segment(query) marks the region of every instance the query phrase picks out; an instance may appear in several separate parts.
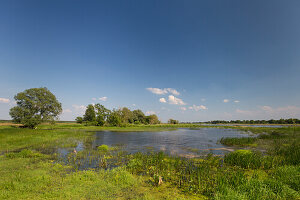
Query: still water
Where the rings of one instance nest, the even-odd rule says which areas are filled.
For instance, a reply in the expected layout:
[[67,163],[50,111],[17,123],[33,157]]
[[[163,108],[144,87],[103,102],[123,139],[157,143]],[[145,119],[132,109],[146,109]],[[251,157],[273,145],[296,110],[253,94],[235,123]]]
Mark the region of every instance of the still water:
[[[235,129],[204,128],[196,129],[190,129],[183,128],[171,131],[149,132],[120,132],[104,131],[96,132],[90,145],[85,145],[80,142],[76,148],[76,151],[87,150],[87,148],[94,149],[103,144],[110,146],[121,146],[123,150],[129,153],[144,152],[154,151],[155,152],[162,151],[167,154],[185,157],[193,157],[205,154],[212,153],[218,155],[222,155],[229,151],[234,150],[219,143],[219,140],[223,137],[249,137],[249,135]],[[74,149],[60,149],[60,153],[67,153]]]

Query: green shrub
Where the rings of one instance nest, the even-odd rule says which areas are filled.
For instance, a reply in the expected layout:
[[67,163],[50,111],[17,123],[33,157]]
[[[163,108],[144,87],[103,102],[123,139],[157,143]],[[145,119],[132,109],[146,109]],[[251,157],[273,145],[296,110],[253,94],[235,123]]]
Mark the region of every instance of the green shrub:
[[228,154],[224,157],[224,161],[226,164],[240,166],[240,167],[248,169],[249,168],[253,169],[257,169],[261,167],[262,166],[262,162],[263,156],[258,152],[253,152],[249,150],[238,150]]
[[98,150],[104,152],[110,151],[108,150],[110,149],[108,145],[103,144],[103,145],[97,147]]

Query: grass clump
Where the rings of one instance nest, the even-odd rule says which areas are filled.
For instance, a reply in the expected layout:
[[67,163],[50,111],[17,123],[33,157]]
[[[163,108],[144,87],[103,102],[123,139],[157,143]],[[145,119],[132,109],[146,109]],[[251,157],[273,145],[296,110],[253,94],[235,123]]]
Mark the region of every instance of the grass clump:
[[224,162],[227,164],[234,166],[239,166],[246,169],[257,169],[261,167],[262,165],[263,156],[258,152],[253,152],[250,150],[238,150],[227,154],[224,158]]
[[108,149],[110,149],[108,145],[103,144],[103,145],[97,147],[98,150],[102,152],[106,152],[110,150]]
[[244,150],[237,150],[235,151],[230,153],[224,156],[224,163],[231,166],[238,166],[245,169],[270,169],[279,166],[283,165],[284,161],[284,158],[280,156],[272,156],[264,155],[260,152],[258,151]]
[[38,152],[35,152],[29,149],[25,149],[17,153],[11,152],[12,153],[7,153],[5,154],[6,158],[33,158],[45,157],[46,156]]
[[271,149],[270,154],[277,155],[284,157],[285,164],[290,165],[299,165],[300,163],[300,140],[296,140],[291,143],[289,142],[291,141],[287,141],[283,143],[282,141],[276,141],[274,146]]
[[119,148],[115,146],[110,146],[103,144],[97,147],[98,151],[102,152],[106,152],[118,150]]
[[224,145],[233,146],[247,146],[253,144],[257,141],[257,138],[255,137],[243,137],[237,138],[231,137],[227,137],[225,138],[221,138],[220,143]]

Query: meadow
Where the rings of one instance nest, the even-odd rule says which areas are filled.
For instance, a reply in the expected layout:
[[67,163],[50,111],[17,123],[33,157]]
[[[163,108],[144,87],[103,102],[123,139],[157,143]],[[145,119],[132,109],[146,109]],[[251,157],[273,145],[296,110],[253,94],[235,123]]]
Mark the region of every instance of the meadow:
[[[253,138],[222,138],[219,142],[225,145],[241,148],[238,150],[228,153],[223,157],[210,154],[202,157],[188,159],[176,156],[170,156],[160,152],[127,154],[117,147],[102,145],[92,151],[85,150],[68,154],[67,160],[60,160],[54,150],[59,147],[74,147],[80,142],[89,144],[92,139],[95,130],[127,131],[152,131],[173,130],[180,127],[199,129],[203,126],[189,124],[169,125],[132,126],[122,127],[96,127],[70,123],[59,123],[54,125],[46,124],[41,125],[34,129],[19,128],[10,125],[0,126],[0,199],[136,199],[300,199],[300,127],[283,127],[279,128],[267,127],[258,127],[216,126],[220,128],[230,128],[242,130],[246,134],[250,132],[257,135]],[[83,162],[94,162],[96,159],[98,164],[96,168],[83,168]]]

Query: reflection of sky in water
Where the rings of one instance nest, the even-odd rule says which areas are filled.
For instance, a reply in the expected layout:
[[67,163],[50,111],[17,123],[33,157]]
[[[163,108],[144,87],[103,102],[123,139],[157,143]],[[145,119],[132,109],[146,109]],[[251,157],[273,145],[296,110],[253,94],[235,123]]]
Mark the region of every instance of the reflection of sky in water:
[[234,129],[203,128],[202,128],[197,130],[187,129],[180,129],[173,131],[151,132],[114,132],[106,131],[96,132],[95,139],[92,144],[93,148],[104,144],[112,146],[113,145],[125,145],[125,150],[130,153],[143,152],[151,150],[158,151],[163,151],[166,153],[173,155],[182,155],[193,152],[204,153],[224,154],[225,150],[223,145],[217,142],[223,137],[244,137],[250,135],[243,134],[239,131]]

